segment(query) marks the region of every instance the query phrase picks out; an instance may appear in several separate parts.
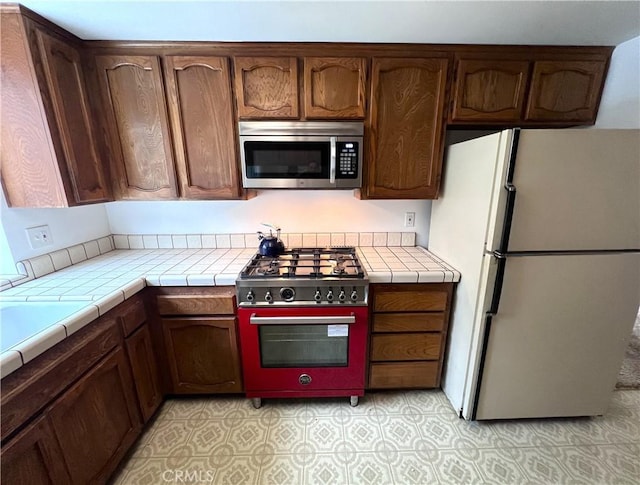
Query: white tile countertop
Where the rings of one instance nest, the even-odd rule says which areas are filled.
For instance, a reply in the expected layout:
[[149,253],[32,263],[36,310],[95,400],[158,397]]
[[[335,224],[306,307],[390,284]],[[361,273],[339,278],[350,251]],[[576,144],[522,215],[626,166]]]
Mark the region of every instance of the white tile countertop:
[[[114,250],[9,288],[0,293],[0,308],[2,312],[0,323],[0,365],[1,377],[6,376],[141,290],[146,286],[211,286],[234,285],[238,274],[256,252],[254,248],[188,249],[138,249]],[[357,247],[358,253],[372,283],[458,282],[461,274],[423,247],[382,247]],[[2,325],[15,325],[15,318],[24,320],[24,328],[17,332],[10,328],[5,329]],[[74,303],[51,312],[61,302]],[[51,303],[48,311],[43,302]],[[29,304],[39,302],[38,306]]]

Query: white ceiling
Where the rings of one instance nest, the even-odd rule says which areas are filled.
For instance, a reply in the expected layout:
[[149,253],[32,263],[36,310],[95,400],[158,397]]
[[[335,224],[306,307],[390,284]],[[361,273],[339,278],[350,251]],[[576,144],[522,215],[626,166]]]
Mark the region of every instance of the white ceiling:
[[377,0],[334,1],[218,0],[211,1],[49,0],[22,0],[23,4],[84,39],[91,40],[180,40],[203,41],[291,41],[449,43],[585,45],[616,45],[640,35],[640,1],[419,1]]

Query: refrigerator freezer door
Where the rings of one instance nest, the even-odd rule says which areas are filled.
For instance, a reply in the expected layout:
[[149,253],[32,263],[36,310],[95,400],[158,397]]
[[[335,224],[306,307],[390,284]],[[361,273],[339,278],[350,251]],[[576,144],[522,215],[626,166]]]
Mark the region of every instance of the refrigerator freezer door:
[[462,278],[457,287],[449,331],[449,338],[446,361],[443,370],[442,387],[456,410],[462,409],[469,363],[477,332],[478,315],[483,312],[481,294],[488,285],[487,277],[491,256],[485,256],[485,244],[488,232],[493,230],[491,214],[498,210],[498,197],[505,195],[501,184],[494,184],[495,178],[503,180],[506,163],[508,159],[512,130],[502,132],[449,146],[446,157],[445,176],[440,199],[433,201],[430,225],[429,250],[441,257],[461,272]]
[[517,191],[508,251],[598,250],[619,249],[640,249],[640,130],[626,130],[573,129],[569,130],[521,130],[513,180]]
[[498,311],[492,322],[481,380],[476,419],[498,419],[600,415],[606,411],[640,303],[640,253],[619,253],[594,255],[556,255],[507,257],[503,288]]

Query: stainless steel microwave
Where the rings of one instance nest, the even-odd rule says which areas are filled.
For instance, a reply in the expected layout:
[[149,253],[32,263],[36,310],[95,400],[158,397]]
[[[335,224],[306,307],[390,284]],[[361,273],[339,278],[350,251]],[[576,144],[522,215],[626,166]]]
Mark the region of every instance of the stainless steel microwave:
[[337,122],[295,121],[291,122],[271,121],[239,122],[239,133],[243,188],[310,189],[345,189],[360,188],[362,183],[363,122]]

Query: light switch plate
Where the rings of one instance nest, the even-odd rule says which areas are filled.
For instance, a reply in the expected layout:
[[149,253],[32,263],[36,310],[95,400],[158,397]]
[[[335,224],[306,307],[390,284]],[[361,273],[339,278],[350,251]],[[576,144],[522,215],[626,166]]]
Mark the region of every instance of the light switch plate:
[[53,244],[53,240],[50,229],[48,225],[44,225],[26,229],[27,236],[32,249],[36,249],[51,245]]

